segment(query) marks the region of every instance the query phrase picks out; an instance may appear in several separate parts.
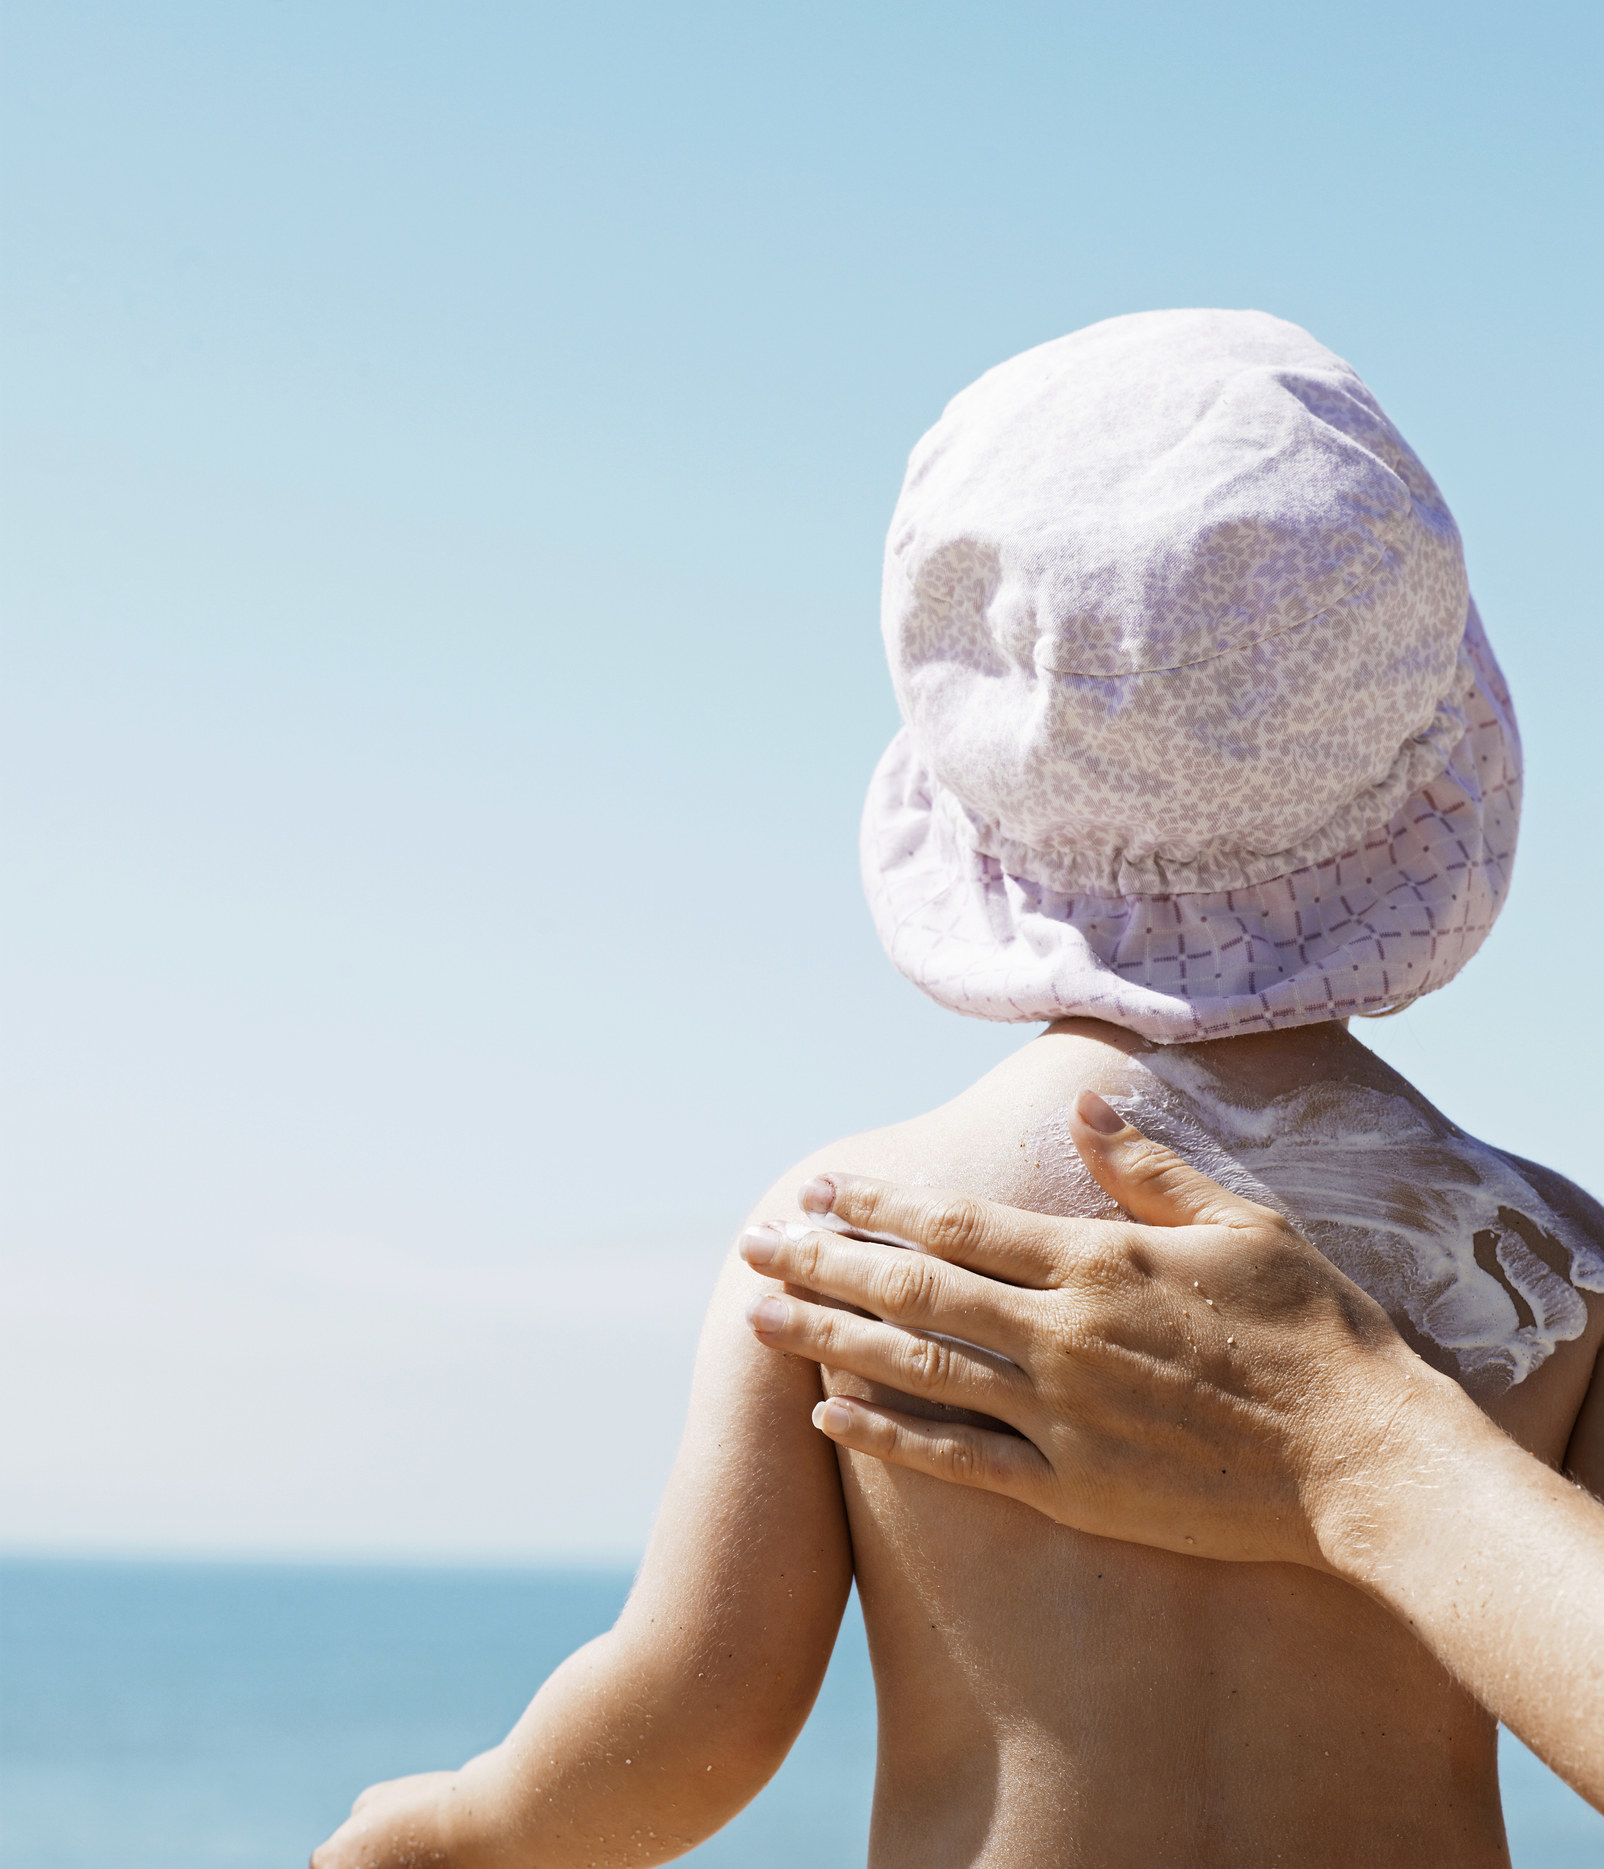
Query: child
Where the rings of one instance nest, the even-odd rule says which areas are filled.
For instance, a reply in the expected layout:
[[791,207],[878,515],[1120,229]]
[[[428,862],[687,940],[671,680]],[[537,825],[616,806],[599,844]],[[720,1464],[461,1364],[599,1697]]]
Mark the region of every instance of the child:
[[[1402,1005],[1452,978],[1483,940],[1507,893],[1519,808],[1520,754],[1508,697],[1466,589],[1458,533],[1437,489],[1352,371],[1297,328],[1258,313],[1174,312],[1115,319],[1013,359],[958,397],[914,453],[887,547],[884,623],[905,726],[876,772],[864,824],[864,869],[879,930],[898,966],[953,1010],[1050,1028],[944,1109],[821,1151],[766,1194],[753,1218],[800,1221],[799,1190],[823,1168],[955,1189],[1055,1214],[1107,1211],[1067,1142],[1063,1116],[1083,1089],[1098,1090],[1219,1178],[1284,1209],[1525,1447],[1564,1461],[1604,1329],[1604,1211],[1559,1177],[1468,1139],[1348,1033],[1347,1018]],[[837,1452],[810,1426],[821,1374],[754,1341],[743,1312],[770,1287],[732,1256],[704,1328],[686,1434],[639,1579],[617,1626],[557,1670],[504,1743],[461,1769],[375,1787],[314,1866],[655,1864],[681,1854],[732,1816],[776,1770],[812,1704],[855,1575],[875,1663],[881,1739],[870,1859],[881,1869],[952,1865],[1505,1865],[1493,1722],[1400,1625],[1346,1584],[1297,1566],[1216,1563],[1074,1533],[1015,1503]],[[1572,1450],[1577,1477],[1604,1490],[1602,1433]],[[825,1389],[929,1406],[826,1374]]]

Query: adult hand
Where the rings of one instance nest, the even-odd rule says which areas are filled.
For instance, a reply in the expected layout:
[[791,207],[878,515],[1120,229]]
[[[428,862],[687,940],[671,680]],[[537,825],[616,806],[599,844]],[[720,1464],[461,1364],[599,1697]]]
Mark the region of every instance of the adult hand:
[[[923,1253],[801,1228],[751,1228],[741,1245],[748,1264],[787,1287],[753,1301],[748,1320],[763,1343],[919,1398],[989,1415],[1017,1431],[1013,1435],[839,1396],[819,1403],[813,1419],[840,1446],[945,1479],[1010,1495],[1079,1530],[1215,1559],[1296,1561],[1332,1572],[1381,1601],[1504,1722],[1597,1808],[1604,1809],[1604,1508],[1505,1437],[1457,1386],[1411,1353],[1378,1305],[1316,1252],[1283,1217],[1237,1198],[1125,1123],[1100,1097],[1084,1093],[1070,1131],[1088,1169],[1131,1221],[1061,1220],[950,1195],[832,1174],[808,1185],[801,1205],[821,1221],[912,1243]],[[817,1292],[869,1316],[810,1301]]]
[[[1084,1095],[1071,1130],[1090,1172],[1134,1219],[1128,1223],[1054,1218],[942,1193],[838,1175],[815,1180],[801,1194],[805,1213],[926,1248],[915,1253],[822,1230],[751,1228],[741,1246],[748,1264],[794,1289],[756,1300],[748,1318],[764,1343],[915,1396],[999,1418],[1017,1434],[957,1424],[840,1396],[819,1404],[815,1423],[841,1446],[957,1482],[1008,1494],[1077,1529],[1219,1559],[1283,1559],[1326,1566],[1327,1525],[1356,1459],[1419,1395],[1470,1408],[1460,1390],[1414,1357],[1377,1303],[1328,1263],[1282,1216],[1232,1195],[1129,1126],[1100,1098]],[[872,1312],[871,1318],[807,1301],[813,1292]]]

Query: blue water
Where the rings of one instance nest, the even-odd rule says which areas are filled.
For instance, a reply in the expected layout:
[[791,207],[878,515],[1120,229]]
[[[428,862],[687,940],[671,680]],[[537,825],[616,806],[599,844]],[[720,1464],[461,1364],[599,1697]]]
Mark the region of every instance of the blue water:
[[[0,1565],[0,1866],[16,1869],[296,1869],[344,1815],[356,1790],[376,1779],[457,1762],[501,1737],[542,1677],[572,1649],[610,1624],[628,1588],[627,1574],[12,1562]],[[707,1869],[841,1869],[864,1858],[874,1759],[873,1693],[861,1628],[852,1610],[814,1716],[778,1779],[729,1828],[684,1860]],[[1507,1812],[1516,1869],[1570,1869],[1604,1864],[1604,1822],[1507,1737],[1503,1761]]]

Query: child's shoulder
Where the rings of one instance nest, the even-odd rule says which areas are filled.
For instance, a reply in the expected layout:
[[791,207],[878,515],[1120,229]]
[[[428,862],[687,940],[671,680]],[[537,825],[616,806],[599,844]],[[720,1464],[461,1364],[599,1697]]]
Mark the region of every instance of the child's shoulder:
[[939,1180],[940,1152],[934,1141],[930,1116],[920,1116],[841,1137],[809,1153],[778,1177],[751,1210],[751,1220],[788,1220],[802,1215],[799,1197],[802,1188],[816,1176],[839,1173],[927,1186]]
[[1129,1053],[1141,1047],[1131,1034],[1083,1019],[1071,1029],[1036,1036],[944,1103],[885,1125],[840,1138],[810,1153],[779,1177],[752,1211],[755,1218],[795,1218],[800,1212],[796,1197],[809,1179],[832,1171],[932,1187],[1046,1212],[1087,1213],[1106,1210],[1106,1201],[1082,1168],[1066,1127],[1069,1110],[1082,1088],[1117,1093],[1130,1083]]
[[1586,1190],[1555,1169],[1507,1151],[1494,1149],[1496,1153],[1544,1200],[1549,1207],[1592,1241],[1600,1253],[1604,1256],[1604,1205]]

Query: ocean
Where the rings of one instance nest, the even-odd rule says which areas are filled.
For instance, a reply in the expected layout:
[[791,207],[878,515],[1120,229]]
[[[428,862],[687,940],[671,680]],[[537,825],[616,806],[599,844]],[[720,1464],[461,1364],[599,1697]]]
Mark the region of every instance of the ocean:
[[[612,1621],[629,1585],[627,1572],[371,1568],[10,1559],[0,1569],[0,1869],[302,1869],[312,1848],[342,1819],[355,1792],[372,1780],[452,1764],[500,1738],[549,1669]],[[875,1745],[872,1685],[862,1628],[854,1603],[814,1715],[779,1776],[737,1820],[683,1861],[708,1869],[838,1869],[864,1860]],[[1502,1761],[1507,1818],[1516,1869],[1595,1869],[1604,1864],[1604,1822],[1505,1734]]]

